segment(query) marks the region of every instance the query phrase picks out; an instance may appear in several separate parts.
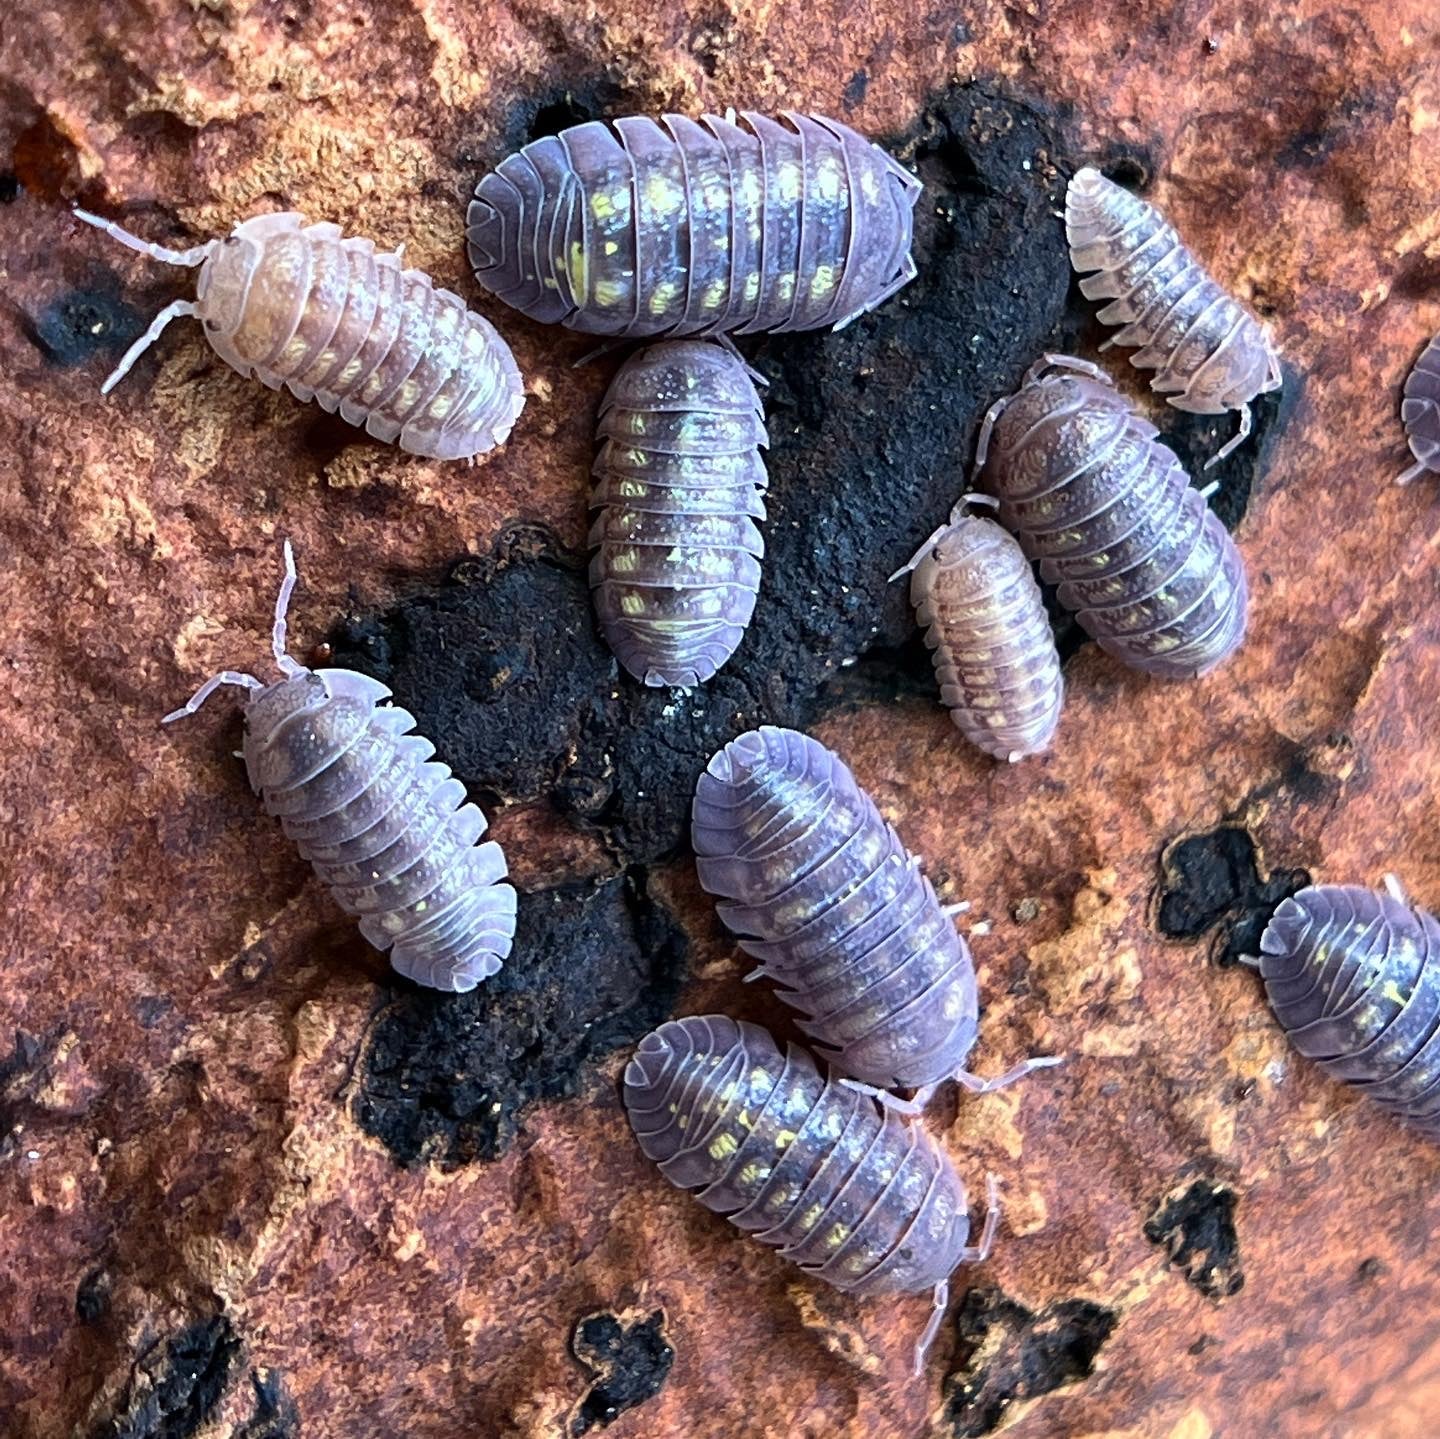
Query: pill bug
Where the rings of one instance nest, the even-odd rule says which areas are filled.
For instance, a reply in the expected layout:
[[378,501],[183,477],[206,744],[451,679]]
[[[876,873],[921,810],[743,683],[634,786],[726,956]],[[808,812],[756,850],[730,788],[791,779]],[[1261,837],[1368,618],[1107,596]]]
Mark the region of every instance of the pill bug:
[[[1054,1059],[1029,1059],[996,1080],[979,1080],[963,1067],[978,1034],[978,995],[971,953],[925,875],[840,758],[817,741],[796,731],[767,726],[743,734],[715,755],[698,782],[693,805],[692,837],[701,885],[721,900],[717,912],[764,974],[778,982],[781,997],[806,1016],[798,1024],[836,1068],[901,1112],[917,1111],[938,1084],[952,1077],[974,1092],[997,1088]],[[919,1090],[909,1103],[884,1092],[896,1088]]]
[[1017,394],[997,403],[986,417],[977,449],[976,486],[1000,500],[999,521],[1014,533],[1047,582],[1059,585],[1058,598],[1105,651],[1135,669],[1167,678],[1188,678],[1208,672],[1232,654],[1244,639],[1248,594],[1244,563],[1231,537],[1190,482],[1173,451],[1158,441],[1156,428],[1134,412],[1102,369],[1065,356],[1047,355],[1030,370]]
[[588,122],[531,142],[480,181],[466,216],[469,254],[479,284],[534,319],[601,334],[632,336],[798,330],[842,325],[888,298],[914,277],[911,215],[922,185],[876,145],[841,123],[821,116],[782,112],[783,124],[760,114],[732,112],[695,121],[674,114]]
[[1408,484],[1427,471],[1440,473],[1440,333],[1436,334],[1415,364],[1405,384],[1401,413],[1410,448],[1416,463],[1398,478],[1397,484]]
[[647,685],[693,686],[708,681],[733,654],[752,615],[760,581],[764,545],[755,521],[763,518],[766,475],[759,448],[767,443],[760,400],[739,355],[710,340],[663,341],[641,350],[619,369],[601,407],[592,507],[600,512],[591,531],[590,581],[601,629],[621,664]]
[[307,224],[298,213],[267,214],[244,221],[228,236],[180,253],[154,245],[93,214],[77,209],[75,215],[121,243],[164,263],[199,268],[195,301],[177,300],[160,313],[101,387],[108,394],[174,317],[195,316],[216,353],[238,372],[324,408],[409,453],[445,460],[475,457],[504,441],[523,407],[522,380],[509,348],[491,325],[419,270],[400,268],[401,251],[381,255],[367,238],[348,237],[334,223]]
[[1022,548],[999,524],[968,512],[974,502],[996,503],[988,496],[964,496],[946,523],[933,533],[896,577],[911,572],[910,595],[934,662],[941,700],[966,738],[986,754],[1012,762],[1047,749],[1058,724],[1064,692],[1059,657],[1041,593]]
[[1279,357],[1267,330],[1207,274],[1173,229],[1153,207],[1089,167],[1075,174],[1067,189],[1065,222],[1073,269],[1084,276],[1079,285],[1086,298],[1112,301],[1098,312],[1101,322],[1125,327],[1103,345],[1141,346],[1130,362],[1136,367],[1156,371],[1150,387],[1181,411],[1215,415],[1233,409],[1240,411],[1240,431],[1207,462],[1207,468],[1230,454],[1252,431],[1250,400],[1281,387],[1283,378]]
[[783,1055],[770,1033],[755,1025],[709,1014],[668,1022],[642,1039],[624,1073],[624,1103],[643,1151],[677,1187],[696,1190],[699,1202],[837,1289],[863,1297],[933,1292],[933,1311],[914,1353],[917,1376],[948,1301],[948,1278],[960,1264],[983,1262],[991,1252],[999,1220],[998,1192],[993,1176],[989,1182],[989,1206],[980,1242],[970,1247],[967,1191],[948,1157],[922,1126],[905,1122],[864,1094],[821,1075],[809,1053],[791,1044]]
[[1384,893],[1347,885],[1309,886],[1281,903],[1261,936],[1258,967],[1276,1017],[1299,1052],[1315,1060],[1333,1077],[1347,1082],[1429,1137],[1440,1138],[1440,926],[1433,915],[1411,904],[1396,879],[1388,876]]
[[358,916],[361,933],[402,974],[428,987],[464,993],[498,970],[511,949],[516,920],[516,892],[507,882],[504,853],[496,842],[478,843],[488,824],[446,765],[433,760],[434,745],[412,732],[416,720],[405,709],[384,703],[392,693],[376,680],[351,670],[306,668],[286,653],[286,610],[297,578],[289,541],[284,545],[285,573],[275,610],[271,649],[282,678],[268,685],[248,674],[224,671],[207,680],[183,707],[164,717],[166,725],[197,711],[216,689],[229,684],[246,689],[243,757],[251,786],[346,912]]

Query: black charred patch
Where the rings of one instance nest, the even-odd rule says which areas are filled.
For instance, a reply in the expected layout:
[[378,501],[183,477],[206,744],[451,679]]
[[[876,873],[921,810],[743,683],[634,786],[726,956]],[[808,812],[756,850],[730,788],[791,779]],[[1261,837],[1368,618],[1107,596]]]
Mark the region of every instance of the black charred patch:
[[622,1414],[656,1395],[664,1384],[674,1361],[674,1350],[664,1337],[664,1314],[657,1310],[644,1319],[629,1320],[606,1311],[580,1318],[572,1331],[570,1343],[573,1356],[595,1377],[591,1389],[578,1405],[570,1421],[571,1436],[582,1436],[597,1427],[605,1428]]
[[87,288],[72,290],[50,302],[28,324],[29,337],[46,358],[57,365],[68,368],[83,364],[97,354],[117,353],[125,348],[145,329],[146,321],[121,298],[118,289]]
[[1113,1332],[1119,1317],[1115,1311],[1085,1298],[1059,1301],[1036,1313],[992,1288],[970,1288],[961,1303],[956,1322],[960,1346],[958,1367],[946,1377],[943,1392],[943,1421],[955,1439],[972,1439],[997,1431],[1011,1403],[1038,1398],[1091,1376],[1097,1354]]
[[1208,1297],[1217,1300],[1236,1294],[1244,1285],[1234,1219],[1237,1199],[1234,1189],[1202,1178],[1173,1191],[1160,1201],[1143,1229],[1146,1239],[1166,1249],[1170,1259],[1192,1285]]
[[980,418],[997,396],[1010,392],[1057,327],[1065,308],[1070,271],[1058,219],[1064,154],[1053,115],[1039,106],[973,84],[942,93],[893,148],[927,185],[915,214],[916,280],[878,310],[838,333],[811,333],[761,339],[752,359],[771,381],[764,401],[771,438],[765,575],[755,617],[736,655],[712,682],[689,694],[651,690],[619,672],[595,628],[581,557],[561,555],[538,539],[527,548],[506,537],[491,560],[464,565],[451,585],[344,628],[333,638],[336,662],[373,673],[392,687],[468,786],[505,799],[548,797],[576,822],[599,830],[622,862],[649,862],[672,853],[683,842],[694,781],[716,749],[760,722],[807,727],[833,698],[823,688],[857,656],[899,650],[914,632],[905,586],[886,581],[943,518],[962,490]]
[[1097,162],[1097,166],[1106,177],[1116,183],[1137,192],[1142,192],[1148,188],[1159,166],[1156,147],[1115,146]]
[[19,197],[23,188],[17,176],[12,172],[0,173],[0,204],[10,205]]
[[683,977],[687,940],[670,912],[650,897],[638,870],[598,884],[570,886],[521,895],[514,954],[500,972],[467,995],[442,994],[400,982],[374,1026],[363,1053],[353,1109],[357,1122],[405,1165],[430,1160],[447,1169],[498,1156],[509,1147],[524,1107],[537,1100],[567,1097],[575,1092],[585,1063],[635,1041],[670,1014]]
[[221,1315],[194,1323],[163,1342],[157,1340],[135,1358],[121,1398],[112,1415],[91,1431],[92,1439],[186,1439],[200,1430],[225,1393],[241,1344],[228,1321]]
[[868,91],[870,78],[867,70],[862,66],[852,74],[842,93],[842,106],[847,112],[864,103]]
[[1187,837],[1168,847],[1161,859],[1162,876],[1156,925],[1167,938],[1193,940],[1218,929],[1213,952],[1214,963],[1223,968],[1235,964],[1240,956],[1258,954],[1260,937],[1279,903],[1312,882],[1304,869],[1277,869],[1264,879],[1258,869],[1255,843],[1244,827],[1225,825],[1205,834]]
[[254,1401],[253,1414],[235,1431],[235,1439],[297,1439],[301,1432],[299,1409],[284,1384],[280,1371],[271,1369],[251,1370],[250,1378]]
[[77,1288],[75,1304],[76,1315],[83,1322],[89,1324],[98,1322],[108,1313],[111,1301],[112,1279],[106,1268],[100,1267],[88,1272]]

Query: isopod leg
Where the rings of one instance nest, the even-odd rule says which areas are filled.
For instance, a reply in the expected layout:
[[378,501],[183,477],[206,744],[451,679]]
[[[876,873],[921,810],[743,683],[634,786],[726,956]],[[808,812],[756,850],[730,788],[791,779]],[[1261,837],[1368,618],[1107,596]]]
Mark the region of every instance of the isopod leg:
[[1206,471],[1227,457],[1252,433],[1253,419],[1250,405],[1246,403],[1240,407],[1241,421],[1239,431],[1218,452],[1207,461],[1204,467]]
[[987,1189],[988,1201],[985,1219],[979,1244],[961,1250],[960,1263],[983,1263],[990,1257],[997,1236],[1001,1212],[998,1181],[993,1173],[987,1175]]
[[1424,461],[1418,459],[1415,464],[1398,476],[1394,483],[1401,486],[1408,485],[1432,467]]
[[216,690],[225,685],[232,685],[251,690],[259,690],[265,687],[262,681],[246,673],[230,671],[222,671],[205,681],[182,707],[164,716],[160,723],[169,724],[196,712]]
[[276,601],[272,629],[272,654],[280,670],[288,677],[302,672],[304,667],[287,653],[287,616],[289,604],[298,579],[292,546],[288,538],[283,543],[284,573]]
[[933,1094],[937,1086],[933,1084],[917,1089],[910,1099],[904,1099],[890,1091],[849,1078],[839,1080],[841,1086],[871,1097],[883,1107],[905,1117],[915,1117],[921,1114],[925,1105]]
[[887,583],[891,583],[915,570],[924,560],[933,546],[950,526],[948,522],[936,528],[917,549],[908,561],[888,577]]
[[195,267],[201,265],[219,242],[212,240],[186,251],[176,251],[146,241],[112,222],[76,206],[72,212],[80,220],[99,229],[121,244],[163,263],[186,267]]
[[1025,1060],[996,1078],[985,1080],[962,1069],[953,1074],[955,1081],[968,1091],[977,1094],[994,1092],[1007,1086],[1037,1069],[1052,1067],[1063,1063],[1063,1056],[1037,1056]]
[[1390,896],[1403,905],[1410,907],[1411,901],[1400,878],[1392,873],[1388,873],[1383,876],[1383,884],[1386,891]]
[[126,352],[117,366],[101,386],[101,394],[106,395],[122,380],[143,353],[156,342],[166,326],[175,318],[197,315],[198,308],[192,301],[178,300],[173,302],[158,314],[146,331]]
[[913,1375],[918,1378],[923,1374],[925,1357],[940,1328],[949,1299],[948,1278],[938,1282],[933,1292],[932,1310],[915,1348]]

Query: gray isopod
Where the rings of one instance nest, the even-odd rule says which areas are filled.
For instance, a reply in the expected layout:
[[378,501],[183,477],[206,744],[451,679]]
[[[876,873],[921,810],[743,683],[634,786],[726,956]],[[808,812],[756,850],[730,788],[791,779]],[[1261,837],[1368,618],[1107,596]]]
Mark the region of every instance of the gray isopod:
[[1157,440],[1155,427],[1137,415],[1101,369],[1070,357],[1047,355],[1029,371],[1019,391],[993,406],[982,428],[976,459],[976,486],[1000,500],[999,519],[1018,539],[1047,582],[1059,585],[1058,598],[1105,651],[1135,669],[1171,679],[1205,674],[1235,652],[1245,636],[1248,594],[1244,563],[1230,535],[1189,481],[1175,454]]
[[474,457],[497,446],[507,437],[524,404],[522,380],[508,346],[491,325],[419,270],[400,268],[400,252],[380,254],[368,239],[346,237],[334,223],[307,224],[297,213],[266,214],[240,223],[229,236],[180,253],[146,242],[102,218],[78,209],[75,215],[127,246],[167,264],[200,268],[195,301],[177,300],[159,314],[101,388],[107,394],[176,316],[195,316],[216,353],[237,371],[323,408],[408,452],[442,460]]
[[960,1264],[983,1262],[991,1253],[999,1222],[998,1189],[991,1176],[985,1225],[978,1245],[970,1246],[967,1190],[945,1153],[921,1125],[907,1123],[863,1093],[822,1076],[810,1055],[792,1044],[783,1055],[770,1034],[757,1026],[713,1014],[668,1022],[642,1040],[624,1073],[624,1103],[645,1154],[679,1187],[697,1190],[699,1201],[803,1268],[845,1292],[865,1297],[932,1292],[934,1308],[914,1354],[916,1375],[944,1314],[950,1276]]
[[[822,1057],[891,1107],[913,1114],[938,1084],[951,1077],[975,1092],[999,1088],[1035,1068],[1060,1062],[1050,1057],[1026,1060],[998,1079],[982,1081],[964,1068],[978,1034],[978,995],[971,952],[913,857],[838,756],[817,741],[796,731],[766,726],[742,735],[715,755],[698,781],[693,807],[692,836],[701,884],[720,899],[719,916],[780,987],[781,996],[804,1015],[799,1028],[820,1042]],[[907,1103],[886,1092],[896,1087],[920,1091]]]
[[1072,264],[1077,273],[1097,272],[1080,281],[1084,296],[1111,300],[1098,314],[1102,322],[1126,327],[1105,344],[1143,347],[1130,359],[1135,367],[1157,371],[1150,387],[1181,411],[1218,415],[1235,408],[1241,415],[1240,431],[1207,462],[1207,468],[1231,453],[1252,432],[1251,400],[1282,385],[1280,359],[1267,330],[1209,276],[1157,210],[1090,167],[1075,174],[1067,189],[1065,222]]
[[250,785],[345,911],[358,917],[361,932],[401,974],[432,988],[463,993],[496,972],[510,952],[516,923],[516,892],[507,882],[504,854],[496,842],[478,843],[488,822],[446,765],[433,760],[434,745],[412,732],[416,720],[406,710],[386,703],[390,690],[369,676],[345,669],[309,670],[286,653],[286,611],[297,577],[288,540],[284,548],[286,571],[275,609],[271,649],[282,678],[268,685],[245,673],[224,671],[205,681],[184,707],[165,717],[164,724],[194,713],[217,688],[228,684],[247,689],[243,754]]
[[602,404],[592,506],[599,513],[591,531],[590,581],[602,631],[621,664],[647,685],[689,687],[708,681],[734,652],[754,611],[764,546],[756,521],[763,518],[766,475],[760,449],[767,441],[760,402],[743,361],[732,349],[711,340],[657,342],[631,357],[618,371]]
[[1309,886],[1281,903],[1262,935],[1258,965],[1275,1016],[1299,1051],[1430,1138],[1440,1138],[1440,926],[1433,915],[1411,904],[1397,880],[1387,876],[1385,893],[1343,885]]
[[949,520],[927,539],[906,567],[891,579],[911,571],[911,600],[932,655],[942,702],[965,737],[988,755],[1013,762],[1047,749],[1058,724],[1063,698],[1063,680],[1052,628],[1029,562],[1019,544],[998,524],[968,512],[975,502],[996,503],[990,496],[967,495],[958,503]]
[[480,285],[535,319],[595,333],[634,336],[798,330],[842,325],[878,305],[913,278],[912,212],[922,185],[880,148],[838,121],[783,111],[783,124],[761,114],[732,112],[695,121],[674,114],[589,122],[533,141],[481,180],[468,211],[468,251]]
[[1405,384],[1402,405],[1402,420],[1415,463],[1399,477],[1397,483],[1408,484],[1426,471],[1440,473],[1440,334],[1436,334],[1418,359]]

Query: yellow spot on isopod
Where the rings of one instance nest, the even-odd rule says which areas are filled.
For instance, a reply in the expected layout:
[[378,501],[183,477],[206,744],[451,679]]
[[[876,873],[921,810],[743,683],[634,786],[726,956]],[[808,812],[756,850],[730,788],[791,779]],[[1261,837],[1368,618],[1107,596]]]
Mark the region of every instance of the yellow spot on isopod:
[[649,308],[653,315],[661,315],[667,312],[680,292],[680,285],[676,282],[666,281],[657,285],[649,301]]
[[644,183],[643,193],[646,204],[655,215],[667,218],[677,213],[684,205],[684,194],[678,186],[665,175],[657,172],[650,175]]
[[823,1204],[815,1204],[797,1221],[797,1226],[802,1233],[808,1232],[813,1227],[823,1213],[824,1208]]
[[621,599],[621,612],[630,616],[639,616],[645,612],[645,602],[642,596],[634,594],[626,594]]
[[832,1249],[838,1248],[850,1236],[850,1227],[843,1224],[837,1224],[831,1228],[825,1239],[826,1247]]
[[809,289],[811,297],[817,299],[831,292],[835,285],[835,267],[828,265],[823,265],[818,267],[811,281]]
[[708,1147],[708,1152],[713,1159],[720,1160],[726,1158],[738,1150],[738,1139],[732,1134],[726,1133],[717,1137]]
[[758,297],[760,289],[760,275],[757,270],[745,278],[744,296],[747,301],[753,301]]
[[796,1131],[782,1130],[775,1137],[775,1145],[777,1149],[785,1149],[796,1137]]
[[726,282],[722,280],[715,280],[708,285],[702,298],[702,306],[706,309],[718,309],[725,298]]
[[606,240],[603,247],[605,255],[613,255],[617,253],[619,249],[618,242]]
[[792,161],[784,161],[777,166],[776,179],[779,194],[782,199],[789,201],[797,200],[801,194],[802,178],[799,166]]
[[625,287],[618,282],[610,280],[598,280],[594,288],[594,298],[596,303],[603,306],[613,306],[619,303],[625,292]]

